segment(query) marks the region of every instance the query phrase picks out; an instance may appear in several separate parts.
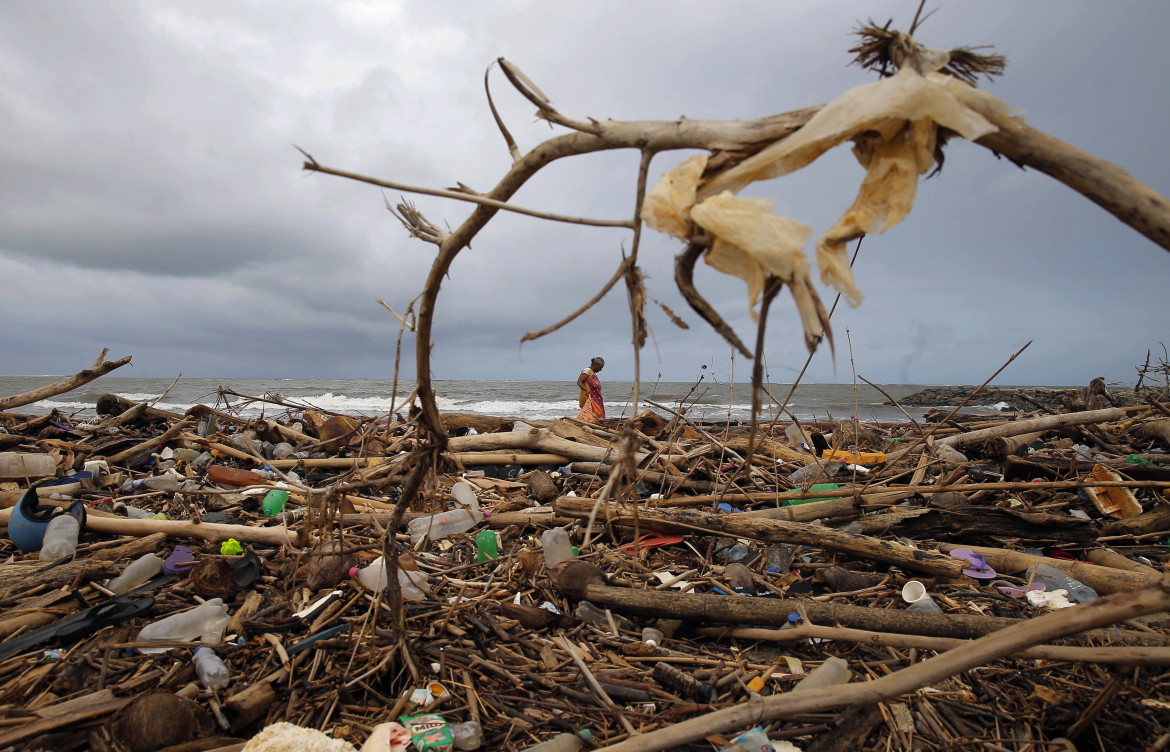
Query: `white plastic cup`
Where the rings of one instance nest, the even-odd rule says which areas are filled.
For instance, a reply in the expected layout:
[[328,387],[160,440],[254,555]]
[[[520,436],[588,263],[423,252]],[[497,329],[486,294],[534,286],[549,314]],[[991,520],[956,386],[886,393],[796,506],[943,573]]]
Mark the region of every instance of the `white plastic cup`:
[[908,604],[908,610],[938,613],[943,613],[941,609],[928,593],[922,582],[915,580],[911,580],[904,585],[901,592],[902,599]]

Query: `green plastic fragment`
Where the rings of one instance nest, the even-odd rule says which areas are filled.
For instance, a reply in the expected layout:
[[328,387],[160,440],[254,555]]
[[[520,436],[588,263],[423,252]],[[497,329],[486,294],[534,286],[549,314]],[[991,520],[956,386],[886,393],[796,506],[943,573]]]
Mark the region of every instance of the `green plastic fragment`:
[[[788,506],[804,504],[814,502],[830,500],[831,497],[817,498],[797,499],[785,500],[784,505]],[[837,490],[841,487],[836,483],[821,483],[810,486],[809,491]]]

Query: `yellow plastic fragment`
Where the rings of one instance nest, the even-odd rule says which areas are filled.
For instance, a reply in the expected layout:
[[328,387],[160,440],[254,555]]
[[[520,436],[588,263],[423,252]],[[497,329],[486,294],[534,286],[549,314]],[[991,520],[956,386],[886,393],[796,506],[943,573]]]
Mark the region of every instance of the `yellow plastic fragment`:
[[887,455],[882,452],[854,452],[839,450],[825,449],[822,454],[822,458],[853,464],[881,464],[887,462]]

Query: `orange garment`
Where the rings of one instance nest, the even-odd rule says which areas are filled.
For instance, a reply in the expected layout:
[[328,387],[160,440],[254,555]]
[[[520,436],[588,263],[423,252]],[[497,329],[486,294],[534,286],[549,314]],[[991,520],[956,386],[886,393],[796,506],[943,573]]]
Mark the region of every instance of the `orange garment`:
[[581,373],[589,373],[586,382],[588,389],[582,391],[579,397],[579,402],[581,409],[577,417],[584,422],[594,423],[605,418],[605,411],[600,379],[592,369],[586,369]]

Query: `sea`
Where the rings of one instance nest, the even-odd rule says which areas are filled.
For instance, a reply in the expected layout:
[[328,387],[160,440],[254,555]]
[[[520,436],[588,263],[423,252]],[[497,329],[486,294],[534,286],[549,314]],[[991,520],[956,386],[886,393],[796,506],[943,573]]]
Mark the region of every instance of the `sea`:
[[[414,388],[414,381],[368,380],[184,378],[179,379],[120,377],[107,375],[70,392],[12,410],[24,414],[44,414],[56,410],[79,419],[93,418],[98,397],[109,392],[135,402],[148,401],[159,408],[180,413],[200,403],[246,417],[280,418],[304,408],[365,417],[386,416],[396,412],[407,414],[406,403]],[[550,420],[578,414],[578,389],[572,381],[501,381],[433,380],[440,411],[534,420]],[[787,402],[787,409],[802,421],[856,418],[869,422],[909,422],[907,415],[888,403],[919,391],[930,385],[910,384],[879,385],[889,396],[866,384],[800,384]],[[640,386],[637,413],[648,408],[667,418],[671,411],[683,411],[689,419],[702,422],[749,421],[751,408],[751,384],[701,381],[697,382],[643,382]],[[633,382],[602,382],[608,418],[628,415],[636,409],[631,401]],[[63,375],[0,376],[0,398],[22,393],[65,379]],[[769,384],[760,417],[767,419],[784,415],[781,407],[791,390],[791,384]],[[963,412],[997,414],[1008,406],[1000,404],[980,407],[965,407]],[[918,420],[928,408],[905,408],[906,413]]]

